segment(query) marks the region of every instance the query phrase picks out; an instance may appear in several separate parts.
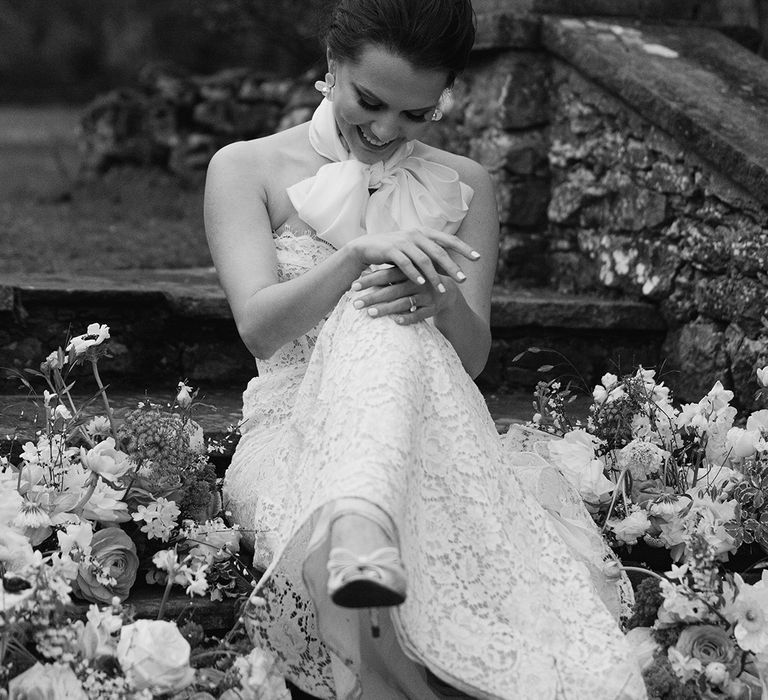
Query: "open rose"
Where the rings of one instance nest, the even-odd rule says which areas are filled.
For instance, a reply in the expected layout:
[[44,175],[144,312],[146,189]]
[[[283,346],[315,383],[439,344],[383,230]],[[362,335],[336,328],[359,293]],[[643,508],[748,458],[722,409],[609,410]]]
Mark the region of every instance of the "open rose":
[[95,533],[91,541],[91,559],[85,559],[79,565],[75,588],[81,597],[90,602],[108,604],[115,595],[122,601],[127,598],[130,590],[135,581],[139,562],[134,543],[124,531],[116,527],[108,527]]
[[190,645],[183,637],[174,623],[160,620],[141,620],[122,627],[117,648],[117,658],[125,674],[138,691],[148,689],[157,694],[181,690],[192,682],[195,671],[189,666],[190,652]]
[[81,463],[87,468],[110,481],[118,479],[134,466],[128,455],[117,449],[114,438],[108,437],[87,451],[81,446],[80,451]]
[[685,628],[680,635],[675,647],[684,655],[700,660],[704,666],[713,663],[722,663],[732,678],[740,673],[740,655],[730,635],[724,628],[714,625],[693,625]]

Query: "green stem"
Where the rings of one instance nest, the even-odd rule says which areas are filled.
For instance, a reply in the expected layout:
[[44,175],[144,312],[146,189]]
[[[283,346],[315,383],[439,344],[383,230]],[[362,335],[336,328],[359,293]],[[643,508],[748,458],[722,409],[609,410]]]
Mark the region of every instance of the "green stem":
[[94,358],[91,363],[94,376],[102,397],[112,433],[118,447],[120,447],[113,415],[106,392],[106,390],[103,384],[98,369],[97,362]]
[[168,578],[165,587],[162,599],[158,611],[157,620],[162,620],[166,604],[170,595],[171,589],[173,585],[175,570],[171,570],[173,571],[168,572]]
[[91,473],[86,483],[88,487],[88,489],[72,511],[76,513],[82,510],[93,494],[98,482],[98,477],[95,473]]

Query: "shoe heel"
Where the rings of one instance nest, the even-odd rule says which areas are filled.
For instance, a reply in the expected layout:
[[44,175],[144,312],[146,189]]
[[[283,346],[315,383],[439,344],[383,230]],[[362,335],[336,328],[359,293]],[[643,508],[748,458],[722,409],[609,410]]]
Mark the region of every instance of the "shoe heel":
[[373,638],[380,638],[380,632],[379,609],[374,607],[369,609],[369,616],[371,632]]

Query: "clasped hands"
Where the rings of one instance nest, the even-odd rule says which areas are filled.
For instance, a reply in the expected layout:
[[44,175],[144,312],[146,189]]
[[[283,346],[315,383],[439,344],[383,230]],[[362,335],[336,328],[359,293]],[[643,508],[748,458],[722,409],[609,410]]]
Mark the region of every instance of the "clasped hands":
[[388,234],[367,235],[357,238],[353,243],[364,264],[387,267],[366,270],[351,286],[353,292],[367,292],[355,296],[353,303],[356,308],[365,310],[372,317],[393,316],[395,321],[402,325],[410,325],[434,316],[455,302],[457,290],[454,282],[460,284],[468,278],[448,253],[449,249],[473,262],[481,256],[456,236],[429,229],[418,231],[399,231]]

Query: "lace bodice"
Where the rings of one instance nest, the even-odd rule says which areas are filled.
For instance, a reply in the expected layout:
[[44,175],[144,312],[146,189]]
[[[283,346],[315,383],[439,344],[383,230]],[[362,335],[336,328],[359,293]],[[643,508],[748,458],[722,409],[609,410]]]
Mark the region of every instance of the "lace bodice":
[[[278,280],[282,282],[298,277],[315,266],[334,252],[334,247],[316,236],[313,230],[298,222],[285,224],[276,230],[273,235],[278,261]],[[325,321],[321,321],[306,334],[282,346],[269,359],[257,361],[259,374],[264,376],[281,369],[303,366],[308,362],[317,337]]]

